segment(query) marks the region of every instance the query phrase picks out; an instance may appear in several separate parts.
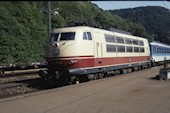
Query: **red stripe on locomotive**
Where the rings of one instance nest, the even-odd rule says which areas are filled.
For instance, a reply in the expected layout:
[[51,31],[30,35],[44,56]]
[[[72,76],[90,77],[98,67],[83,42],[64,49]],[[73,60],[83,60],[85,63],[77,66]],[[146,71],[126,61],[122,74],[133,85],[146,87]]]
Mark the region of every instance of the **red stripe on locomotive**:
[[149,56],[145,56],[131,57],[117,57],[101,58],[95,58],[89,57],[89,59],[86,55],[86,57],[72,57],[74,58],[69,57],[69,60],[67,56],[64,60],[64,57],[60,58],[52,59],[48,59],[49,65],[54,65],[56,69],[57,68],[59,69],[68,68],[89,68],[99,66],[115,65],[124,64],[142,62],[148,62],[150,61],[150,57]]

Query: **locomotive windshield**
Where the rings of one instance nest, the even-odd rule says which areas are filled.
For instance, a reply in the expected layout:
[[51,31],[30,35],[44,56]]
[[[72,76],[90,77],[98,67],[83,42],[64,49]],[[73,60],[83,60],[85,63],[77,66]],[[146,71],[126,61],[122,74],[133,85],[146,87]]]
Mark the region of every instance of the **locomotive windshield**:
[[75,32],[65,32],[63,33],[53,33],[51,36],[51,42],[57,41],[70,40],[74,40],[75,38]]
[[58,41],[59,33],[55,33],[51,34],[51,42],[56,41]]
[[75,32],[68,32],[64,33],[61,33],[60,40],[60,41],[65,40],[74,40],[75,38]]

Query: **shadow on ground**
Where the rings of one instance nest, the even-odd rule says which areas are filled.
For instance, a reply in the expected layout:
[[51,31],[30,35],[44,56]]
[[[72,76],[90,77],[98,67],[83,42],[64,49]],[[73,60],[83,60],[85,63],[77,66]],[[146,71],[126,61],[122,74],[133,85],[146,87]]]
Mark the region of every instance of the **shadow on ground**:
[[155,80],[159,80],[159,75],[157,75],[155,76],[150,78],[150,79]]
[[66,84],[58,82],[54,83],[50,83],[40,78],[35,78],[37,79],[24,80],[20,81],[16,81],[16,83],[20,83],[25,84],[29,87],[34,88],[40,90],[46,89],[50,89],[60,87],[67,85]]

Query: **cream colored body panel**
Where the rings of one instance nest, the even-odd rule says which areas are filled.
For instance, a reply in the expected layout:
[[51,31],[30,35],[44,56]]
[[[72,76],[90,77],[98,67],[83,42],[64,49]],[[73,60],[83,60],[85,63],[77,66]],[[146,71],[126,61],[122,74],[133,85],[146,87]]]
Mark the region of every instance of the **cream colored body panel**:
[[[53,43],[58,43],[59,44],[58,48],[60,49],[60,53],[57,57],[62,57],[81,56],[93,56],[97,58],[108,57],[121,57],[140,56],[148,56],[150,55],[150,51],[148,41],[147,39],[134,36],[115,32],[109,31],[103,29],[93,28],[85,26],[81,26],[77,27],[72,27],[56,29],[53,30],[53,33],[60,32],[76,32],[75,40],[64,41],[54,42],[52,43],[51,46],[53,45]],[[117,37],[115,36],[132,39],[138,39],[143,41],[144,43],[145,52],[143,53],[130,53],[122,52],[124,53],[111,52],[107,52],[106,45],[106,44],[117,45],[121,45],[128,46],[128,44],[110,43],[106,42],[104,34],[114,35],[112,36]],[[92,38],[92,40],[83,40],[83,32],[91,32]],[[51,53],[52,52],[52,48],[55,48],[53,47],[51,47],[48,51],[47,57],[49,58],[54,57]],[[139,45],[131,45],[134,47],[139,47]]]

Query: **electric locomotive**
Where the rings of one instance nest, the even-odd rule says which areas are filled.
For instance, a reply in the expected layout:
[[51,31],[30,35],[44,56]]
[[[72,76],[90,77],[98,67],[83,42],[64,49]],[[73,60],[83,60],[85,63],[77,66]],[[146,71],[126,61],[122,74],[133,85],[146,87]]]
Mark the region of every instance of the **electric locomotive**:
[[98,78],[102,78],[108,75],[113,74],[118,74],[124,71],[130,72],[136,70],[147,67],[150,67],[151,63],[150,58],[150,52],[148,40],[144,38],[135,36],[128,34],[115,31],[108,30],[90,27],[88,26],[75,26],[73,27],[69,27],[54,29],[49,40],[48,49],[46,53],[46,60],[48,63],[48,70],[40,71],[40,76],[46,79],[51,80],[65,80],[71,83],[74,81],[79,79],[79,77],[86,76],[91,80]]

